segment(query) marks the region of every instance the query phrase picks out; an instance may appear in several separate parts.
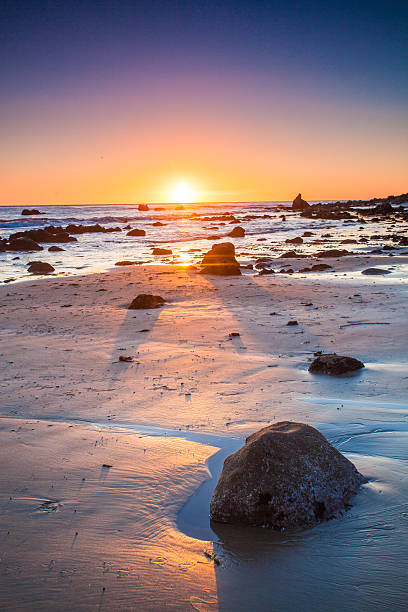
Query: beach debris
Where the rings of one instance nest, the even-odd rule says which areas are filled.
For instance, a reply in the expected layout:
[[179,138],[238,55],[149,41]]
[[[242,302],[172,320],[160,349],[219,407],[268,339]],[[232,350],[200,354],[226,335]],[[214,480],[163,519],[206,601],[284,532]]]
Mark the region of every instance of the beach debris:
[[51,273],[55,271],[55,268],[50,264],[46,262],[36,261],[32,261],[34,262],[29,262],[28,266],[28,272],[34,274],[46,274]]
[[160,296],[156,295],[148,294],[139,294],[136,298],[135,297],[127,309],[152,309],[161,307],[165,304],[166,300]]
[[118,357],[119,362],[131,362],[133,361],[133,357],[131,356],[129,356],[119,355],[119,359]]
[[287,322],[287,326],[296,326],[298,325],[298,321],[296,320],[291,320]]
[[320,355],[313,361],[309,367],[309,372],[316,374],[322,374],[334,376],[341,375],[355,371],[365,367],[363,363],[357,359],[347,356],[341,356],[335,353],[329,354]]
[[220,565],[220,561],[216,555],[212,552],[207,550],[204,550],[204,556],[210,560],[214,562],[214,564],[218,566]]
[[245,229],[240,226],[237,226],[233,228],[231,232],[228,233],[228,236],[233,237],[244,237],[245,235]]
[[310,208],[310,206],[307,201],[303,200],[300,192],[293,201],[292,205],[292,209],[298,211],[302,211],[306,210]]
[[135,229],[130,230],[126,235],[129,236],[145,236],[146,234],[145,230],[135,228]]
[[227,275],[241,275],[239,264],[235,257],[235,248],[233,244],[228,242],[223,243],[219,243],[212,245],[212,249],[205,254],[201,263],[204,267],[200,272],[204,274]]
[[346,327],[350,326],[363,325],[389,325],[392,323],[388,322],[379,322],[361,321],[350,321],[347,323],[343,324],[339,326],[340,329]]
[[112,465],[110,464],[103,463],[102,466],[104,468],[112,468]]
[[350,498],[357,492],[360,485],[366,481],[351,462],[332,446],[318,430],[306,424],[286,421],[270,425],[249,436],[242,448],[225,459],[223,469],[210,503],[210,518],[215,522],[273,527],[279,529],[291,527],[311,527],[322,521],[327,520],[349,507]]
[[391,270],[376,268],[372,267],[374,268],[368,268],[362,271],[361,273],[365,275],[383,275],[390,274],[391,272]]

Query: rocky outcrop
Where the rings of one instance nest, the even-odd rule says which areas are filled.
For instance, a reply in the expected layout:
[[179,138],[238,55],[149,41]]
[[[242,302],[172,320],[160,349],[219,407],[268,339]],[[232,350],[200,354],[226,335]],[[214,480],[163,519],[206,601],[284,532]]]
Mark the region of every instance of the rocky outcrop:
[[10,236],[10,240],[17,238],[28,238],[39,243],[63,243],[74,242],[78,239],[69,235],[70,234],[61,227],[47,226],[49,227],[43,228],[33,229],[15,233]]
[[83,225],[69,224],[64,230],[70,234],[100,233],[107,233],[120,232],[122,231],[120,227],[105,228],[99,224],[87,225]]
[[141,211],[147,211],[149,210],[149,206],[146,204],[139,204],[138,206],[138,210]]
[[281,528],[296,527],[310,527],[330,518],[348,507],[351,498],[365,480],[352,463],[330,444],[318,430],[305,424],[285,421],[271,425],[248,437],[243,448],[226,458],[223,469],[210,504],[210,516],[213,521],[225,523]]
[[166,300],[160,296],[156,295],[146,294],[139,294],[131,303],[128,308],[132,310],[135,309],[152,309],[161,307],[165,304]]
[[228,236],[231,237],[235,238],[238,237],[244,237],[245,235],[245,229],[240,226],[236,226],[238,227],[234,227],[231,232],[228,233]]
[[292,209],[297,211],[301,211],[306,210],[310,208],[310,206],[308,202],[302,199],[301,194],[300,192],[293,201],[292,205]]
[[360,361],[352,357],[338,355],[334,353],[317,356],[308,368],[309,372],[316,374],[322,374],[336,376],[353,372],[358,370],[364,368],[364,364]]
[[10,238],[10,242],[6,243],[5,249],[11,251],[21,251],[26,252],[35,251],[39,251],[43,250],[43,247],[33,240],[29,238],[23,237],[18,238]]
[[239,264],[235,257],[235,248],[233,244],[228,242],[226,243],[218,243],[213,245],[210,251],[205,254],[201,263],[204,267],[200,272],[204,274],[229,275],[241,275]]
[[145,236],[146,234],[145,230],[137,229],[132,229],[131,231],[127,232],[126,236]]
[[29,262],[28,272],[34,274],[47,274],[51,273],[55,271],[55,269],[53,266],[46,262],[36,261],[32,261],[34,262]]
[[36,215],[45,214],[36,209],[23,209],[21,215],[27,216],[30,215]]

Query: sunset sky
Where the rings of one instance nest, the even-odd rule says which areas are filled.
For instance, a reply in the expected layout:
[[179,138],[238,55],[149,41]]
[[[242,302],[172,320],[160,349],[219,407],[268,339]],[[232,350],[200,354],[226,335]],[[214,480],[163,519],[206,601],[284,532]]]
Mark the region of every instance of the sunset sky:
[[26,2],[3,0],[0,11],[1,60],[0,65],[0,204],[39,204],[164,202],[174,200],[175,186],[184,181],[199,201],[289,200],[300,191],[306,199],[366,198],[408,191],[408,2],[340,2],[192,1]]

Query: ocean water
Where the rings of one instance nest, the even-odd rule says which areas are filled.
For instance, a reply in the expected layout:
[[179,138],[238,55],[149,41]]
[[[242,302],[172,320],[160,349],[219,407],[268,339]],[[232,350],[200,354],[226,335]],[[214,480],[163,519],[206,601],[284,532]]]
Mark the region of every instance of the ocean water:
[[[345,238],[357,238],[375,233],[383,233],[377,224],[370,222],[363,226],[345,221],[313,220],[303,218],[291,211],[290,202],[253,202],[248,203],[227,203],[183,205],[151,205],[149,211],[141,212],[136,205],[71,206],[41,206],[37,208],[44,214],[35,216],[21,216],[23,207],[11,206],[0,207],[0,237],[5,238],[15,232],[52,225],[65,226],[71,223],[89,225],[98,223],[107,228],[119,227],[122,231],[113,233],[89,233],[76,235],[77,242],[62,244],[63,252],[51,253],[47,250],[50,245],[43,244],[44,251],[32,253],[0,252],[0,282],[11,282],[28,279],[27,264],[31,261],[46,261],[55,267],[55,274],[70,275],[90,273],[109,270],[119,260],[132,260],[147,264],[164,262],[190,264],[200,261],[202,255],[217,238],[234,242],[240,262],[244,264],[253,263],[258,257],[279,255],[294,248],[301,253],[310,254],[324,247],[314,245],[312,241],[327,232],[333,236],[325,241],[335,248]],[[216,218],[227,212],[233,214],[247,231],[244,238],[231,239],[227,235],[235,225]],[[354,244],[343,247],[358,252],[367,252],[384,244],[384,240],[376,242],[371,240],[369,244]],[[286,239],[300,235],[305,231],[313,231],[314,237],[306,238],[303,245],[284,244]],[[153,246],[167,247],[173,251],[172,256],[152,256]],[[126,237],[128,224],[133,228],[145,229],[145,237]],[[158,220],[165,225],[157,227],[153,225]]]

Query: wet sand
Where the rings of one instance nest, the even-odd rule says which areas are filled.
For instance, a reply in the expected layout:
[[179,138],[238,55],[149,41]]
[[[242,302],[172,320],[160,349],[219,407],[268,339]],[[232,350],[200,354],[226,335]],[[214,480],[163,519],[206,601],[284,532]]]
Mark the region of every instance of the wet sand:
[[[408,593],[405,541],[408,534],[407,435],[407,329],[405,313],[407,291],[404,269],[407,257],[348,257],[327,261],[336,269],[329,273],[215,278],[177,267],[163,266],[132,267],[81,277],[43,279],[0,287],[0,303],[3,311],[0,352],[4,372],[1,389],[1,519],[0,606],[5,609],[232,610],[257,609],[326,610],[343,601],[343,610],[403,610]],[[236,441],[271,422],[285,419],[300,420],[316,426],[370,478],[346,516],[311,530],[288,534],[215,526],[214,541],[192,537],[193,533],[212,533],[192,507],[190,516],[182,508],[209,476],[206,462],[217,450],[217,440],[200,435],[221,436]],[[313,376],[306,371],[315,350],[356,356],[367,365],[358,375],[339,379]],[[169,301],[163,309],[129,312],[127,305],[139,293],[158,293]],[[365,267],[396,266],[385,278],[360,275]],[[119,354],[134,357],[131,363],[118,362]],[[288,328],[287,322],[295,318],[299,325]],[[149,433],[143,426],[162,428]],[[241,333],[230,340],[231,331]]]

